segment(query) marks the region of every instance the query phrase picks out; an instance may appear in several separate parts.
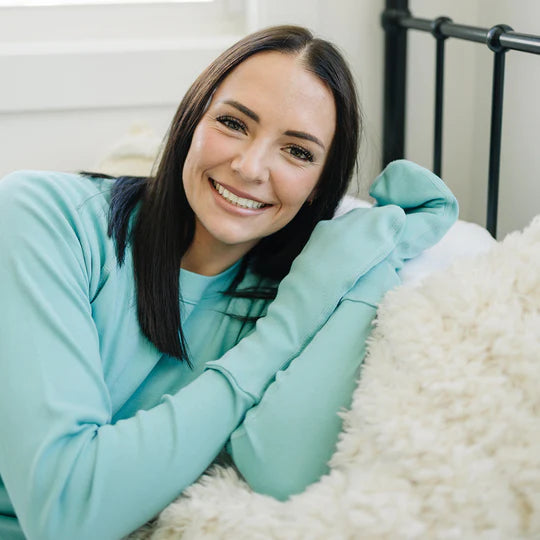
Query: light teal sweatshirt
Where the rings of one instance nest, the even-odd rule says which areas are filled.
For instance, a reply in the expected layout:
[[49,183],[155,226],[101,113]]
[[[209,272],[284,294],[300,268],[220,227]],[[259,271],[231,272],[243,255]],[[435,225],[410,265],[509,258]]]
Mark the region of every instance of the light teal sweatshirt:
[[[402,161],[391,164],[373,185],[372,193],[381,208],[357,210],[331,221],[320,223],[269,307],[264,302],[230,298],[222,294],[236,273],[238,264],[213,278],[180,271],[183,323],[194,368],[162,354],[141,334],[137,319],[131,254],[119,269],[112,240],[106,234],[111,181],[60,173],[23,171],[0,180],[0,539],[6,540],[26,538],[32,540],[119,539],[151,518],[198,478],[225,445],[234,461],[253,489],[282,499],[299,492],[326,472],[341,425],[337,412],[349,404],[378,302],[387,290],[399,284],[396,272],[404,261],[436,242],[457,217],[457,202],[439,179],[417,165]],[[262,316],[254,329],[226,313],[248,314]],[[257,276],[247,275],[242,287],[258,282]]]

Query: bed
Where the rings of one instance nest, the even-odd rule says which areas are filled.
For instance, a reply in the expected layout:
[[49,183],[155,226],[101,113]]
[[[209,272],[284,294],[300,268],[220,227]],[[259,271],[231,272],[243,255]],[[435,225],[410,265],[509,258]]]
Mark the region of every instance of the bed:
[[[387,0],[381,23],[386,34],[385,101],[383,164],[404,157],[406,44],[408,30],[429,31],[436,41],[437,53],[433,171],[441,172],[444,45],[446,38],[471,40],[488,45],[494,56],[494,68],[489,167],[489,190],[485,228],[460,220],[439,243],[402,269],[404,285],[388,293],[380,306],[351,409],[342,412],[343,428],[328,474],[304,492],[283,502],[252,492],[231,464],[215,464],[153,522],[133,533],[129,539],[357,539],[527,539],[540,538],[540,348],[540,215],[525,229],[496,242],[504,66],[504,51],[511,49],[540,54],[540,37],[520,35],[501,24],[487,30],[456,24],[443,17],[431,20],[412,17],[406,0]],[[370,203],[347,197],[342,203],[339,212]]]

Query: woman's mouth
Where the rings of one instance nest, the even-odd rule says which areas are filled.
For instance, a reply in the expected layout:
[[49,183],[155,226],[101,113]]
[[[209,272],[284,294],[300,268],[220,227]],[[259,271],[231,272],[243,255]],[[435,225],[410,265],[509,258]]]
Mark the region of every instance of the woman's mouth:
[[251,209],[260,209],[269,205],[261,202],[246,198],[240,197],[234,194],[228,190],[223,186],[214,180],[215,179],[210,178],[211,183],[214,188],[220,196],[228,202],[240,208]]

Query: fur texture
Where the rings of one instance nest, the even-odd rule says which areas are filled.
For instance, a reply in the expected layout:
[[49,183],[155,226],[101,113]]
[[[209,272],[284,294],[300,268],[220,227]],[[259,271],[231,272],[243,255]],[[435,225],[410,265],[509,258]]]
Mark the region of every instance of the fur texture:
[[159,540],[250,539],[457,539],[540,539],[540,254],[540,216],[522,233],[514,233],[476,259],[461,259],[451,267],[427,278],[419,287],[401,287],[387,294],[379,309],[378,317],[351,410],[343,414],[344,429],[333,458],[329,475],[285,503],[251,492],[232,467],[214,467],[160,515],[158,521],[131,538]]

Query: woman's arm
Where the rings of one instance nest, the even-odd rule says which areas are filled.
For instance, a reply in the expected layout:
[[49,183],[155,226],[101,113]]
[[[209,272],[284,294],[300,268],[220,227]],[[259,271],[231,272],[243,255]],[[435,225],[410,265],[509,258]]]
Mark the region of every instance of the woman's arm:
[[70,188],[69,182],[61,185],[63,193],[53,195],[40,178],[22,176],[0,180],[0,472],[25,534],[29,540],[118,539],[144,523],[178,495],[181,490],[195,480],[214,458],[251,404],[235,393],[226,379],[214,371],[207,372],[175,395],[164,396],[159,405],[113,425],[110,388],[105,383],[103,360],[90,297],[97,287],[101,247],[95,243],[93,228],[83,223],[77,205],[66,193]]
[[[405,209],[406,217],[402,233],[395,247],[386,259],[362,277],[348,293],[324,326],[285,371],[280,371],[258,405],[249,411],[244,421],[231,437],[228,448],[237,467],[254,490],[282,499],[302,491],[328,471],[328,462],[334,451],[341,425],[338,412],[349,405],[365,352],[365,341],[370,332],[377,305],[387,291],[400,283],[396,273],[406,259],[413,257],[440,239],[457,218],[457,201],[439,178],[416,164],[405,161],[397,161],[388,166],[373,184],[371,193],[380,205],[399,204]],[[365,230],[366,237],[356,237],[356,249],[371,249],[372,231]],[[335,264],[335,271],[339,273],[340,259]],[[321,244],[320,249],[323,256],[325,246]],[[342,242],[342,238],[335,238],[334,242]],[[318,290],[314,289],[311,294],[318,295]],[[335,279],[331,272],[327,279]]]
[[348,408],[359,376],[360,368],[364,357],[366,339],[370,334],[378,303],[385,291],[400,283],[397,274],[386,262],[382,262],[361,279],[342,301],[325,325],[286,370],[278,372],[274,381],[267,389],[260,403],[248,411],[244,421],[232,435],[227,448],[240,472],[255,491],[283,500],[302,491],[328,471],[328,463],[335,449],[342,422],[337,412]]
[[[71,183],[43,182],[39,175],[18,174],[0,181],[0,365],[0,473],[28,540],[115,539],[124,536],[156,514],[207,468],[251,406],[256,404],[277,371],[288,364],[320,328],[355,281],[394,246],[402,225],[402,212],[397,208],[348,217],[319,227],[303,253],[295,263],[297,269],[284,281],[266,317],[260,320],[255,331],[217,361],[210,363],[202,375],[174,395],[165,395],[158,406],[112,425],[111,392],[105,381],[99,335],[93,317],[92,296],[102,284],[97,282],[103,247],[95,237],[96,223],[82,219],[79,202],[70,197]],[[361,255],[351,248],[358,229],[369,228],[379,240],[372,252]],[[350,244],[328,244],[327,259],[320,259],[319,244],[341,233]],[[341,279],[327,281],[328,270],[339,255],[348,261],[341,266]],[[291,303],[305,302],[309,313],[290,309]],[[314,288],[322,293],[314,298],[311,293]]]

